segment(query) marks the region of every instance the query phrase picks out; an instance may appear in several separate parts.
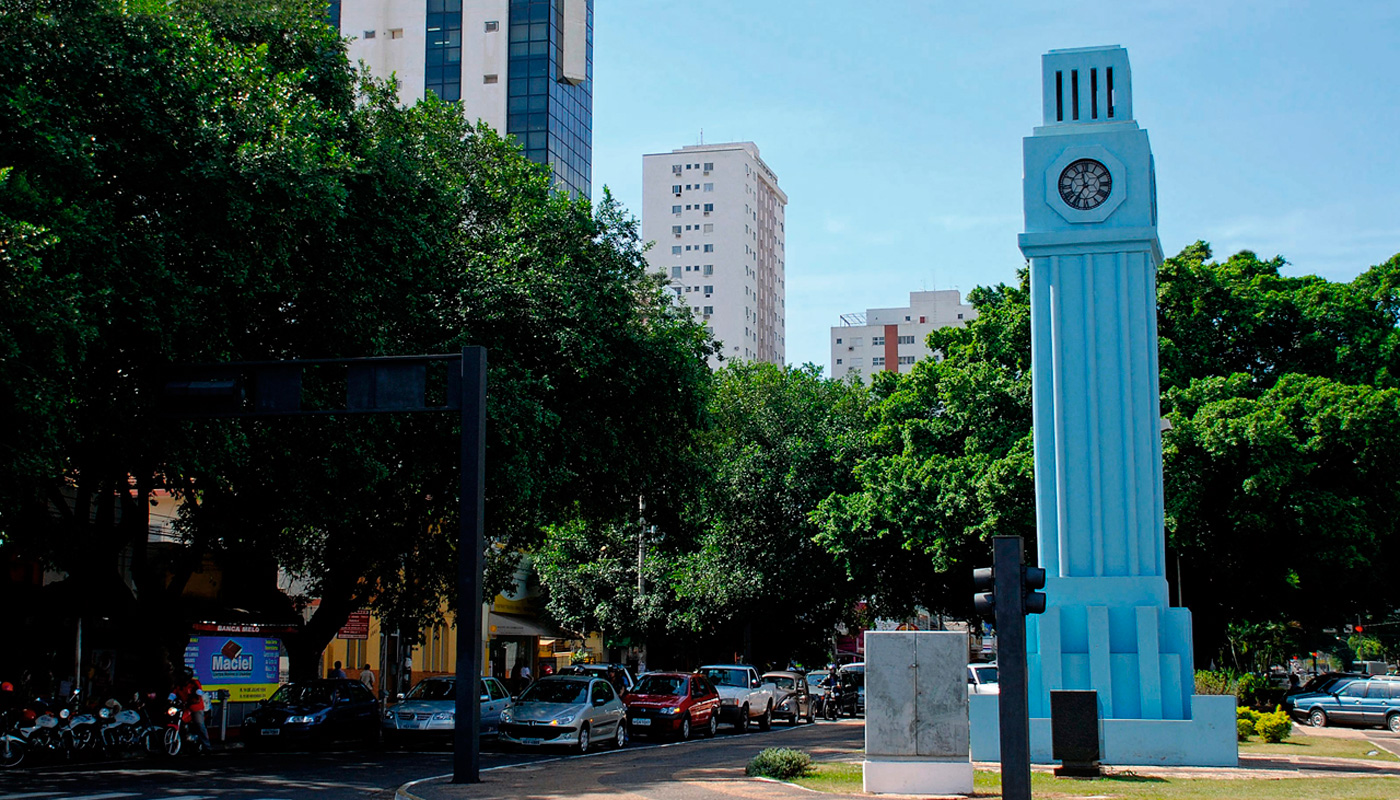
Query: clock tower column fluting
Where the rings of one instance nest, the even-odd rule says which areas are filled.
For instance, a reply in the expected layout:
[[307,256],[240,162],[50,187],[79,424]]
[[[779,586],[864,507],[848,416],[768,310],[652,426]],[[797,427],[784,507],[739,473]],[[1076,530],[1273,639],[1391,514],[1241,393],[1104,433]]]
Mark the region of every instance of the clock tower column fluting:
[[1052,51],[1043,56],[1043,124],[1024,140],[1025,231],[1018,245],[1030,263],[1034,442],[1038,564],[1047,570],[1047,612],[1027,620],[1032,756],[1043,761],[1050,757],[1050,690],[1096,689],[1102,724],[1103,761],[1118,764],[1236,764],[1233,698],[1194,697],[1191,619],[1188,609],[1170,607],[1166,583],[1156,315],[1156,270],[1161,261],[1153,159],[1146,131],[1136,124],[1127,51],[1117,46]]

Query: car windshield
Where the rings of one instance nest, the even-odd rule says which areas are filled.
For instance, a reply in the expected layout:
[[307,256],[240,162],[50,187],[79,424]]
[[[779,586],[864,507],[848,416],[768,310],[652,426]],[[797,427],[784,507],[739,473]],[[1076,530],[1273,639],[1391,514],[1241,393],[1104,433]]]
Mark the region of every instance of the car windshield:
[[314,683],[310,684],[287,684],[280,687],[268,700],[272,703],[283,703],[291,705],[330,705],[332,686],[327,683]]
[[528,702],[562,704],[585,704],[587,699],[589,681],[584,680],[541,680],[531,685],[519,698],[520,703]]
[[687,688],[687,681],[684,677],[673,676],[649,675],[642,678],[634,691],[638,694],[646,695],[685,696]]
[[406,695],[405,700],[436,701],[455,700],[455,680],[435,679],[421,681]]
[[795,688],[795,682],[792,677],[784,676],[765,676],[764,681],[774,685],[780,689],[791,690]]
[[829,673],[822,671],[807,673],[806,678],[807,683],[811,686],[817,686],[826,678]]
[[749,687],[748,674],[746,670],[738,669],[712,668],[704,670],[704,675],[713,683],[717,685],[740,687]]
[[998,683],[998,669],[995,667],[980,667],[975,670],[979,683],[984,684]]

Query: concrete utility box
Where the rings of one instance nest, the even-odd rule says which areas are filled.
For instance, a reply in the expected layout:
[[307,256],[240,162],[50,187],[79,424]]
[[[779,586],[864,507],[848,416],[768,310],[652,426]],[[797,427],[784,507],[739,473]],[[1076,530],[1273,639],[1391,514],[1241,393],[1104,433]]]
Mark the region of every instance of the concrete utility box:
[[967,648],[965,635],[957,632],[867,632],[866,637],[866,757],[864,764],[864,790],[873,793],[924,794],[970,794],[973,789],[973,769],[970,761],[967,682]]

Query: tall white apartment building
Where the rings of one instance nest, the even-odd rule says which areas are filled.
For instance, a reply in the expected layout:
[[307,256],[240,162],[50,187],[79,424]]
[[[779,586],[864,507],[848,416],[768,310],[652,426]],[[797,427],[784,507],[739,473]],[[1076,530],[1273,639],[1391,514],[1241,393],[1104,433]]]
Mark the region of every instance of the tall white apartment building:
[[652,268],[665,274],[678,300],[704,321],[722,345],[723,358],[785,364],[785,193],[779,188],[777,177],[760,157],[758,147],[752,142],[686,146],[671,152],[643,155],[643,239],[656,243],[647,256]]
[[831,376],[840,379],[852,372],[869,375],[877,371],[908,372],[916,362],[931,354],[924,339],[931,330],[949,326],[962,326],[977,316],[976,309],[961,302],[959,290],[910,292],[909,306],[900,308],[874,308],[862,313],[843,314],[841,318],[842,325],[830,328],[831,346]]

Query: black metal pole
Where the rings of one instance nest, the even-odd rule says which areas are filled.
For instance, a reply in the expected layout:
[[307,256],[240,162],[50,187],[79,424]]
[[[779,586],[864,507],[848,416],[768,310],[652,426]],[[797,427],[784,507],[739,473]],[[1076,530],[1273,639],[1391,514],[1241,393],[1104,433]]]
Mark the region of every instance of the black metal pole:
[[484,513],[486,350],[482,347],[464,347],[461,360],[461,450],[459,558],[457,588],[457,664],[453,783],[474,783],[479,781],[479,746],[480,710],[479,693],[482,652],[482,593],[481,582],[484,553]]
[[1023,544],[1020,536],[995,536],[993,559],[999,695],[999,717],[1002,800],[1027,800],[1031,799],[1027,678],[1026,624],[1023,603]]

